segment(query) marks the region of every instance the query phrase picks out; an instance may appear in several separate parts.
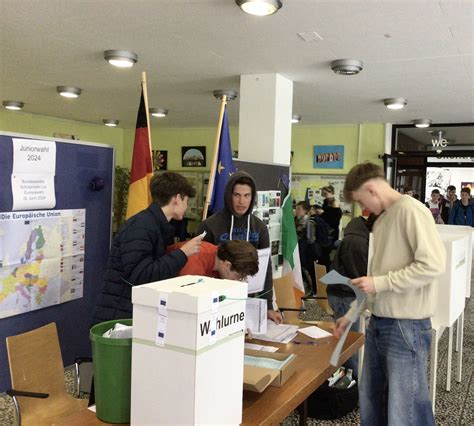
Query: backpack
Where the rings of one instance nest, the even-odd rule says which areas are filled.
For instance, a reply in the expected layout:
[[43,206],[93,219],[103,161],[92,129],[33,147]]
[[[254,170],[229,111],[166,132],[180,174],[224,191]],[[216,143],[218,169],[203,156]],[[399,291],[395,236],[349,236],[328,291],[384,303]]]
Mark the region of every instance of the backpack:
[[328,381],[325,381],[319,388],[308,397],[307,403],[308,417],[324,420],[340,418],[357,408],[359,396],[357,383],[349,389],[340,389],[328,386]]

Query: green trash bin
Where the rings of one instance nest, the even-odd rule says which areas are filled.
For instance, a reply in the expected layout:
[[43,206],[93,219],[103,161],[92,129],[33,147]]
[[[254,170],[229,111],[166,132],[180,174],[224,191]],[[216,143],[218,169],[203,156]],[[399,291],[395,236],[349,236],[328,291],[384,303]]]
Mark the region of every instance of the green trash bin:
[[118,339],[102,337],[105,332],[113,327],[117,322],[126,325],[132,325],[132,319],[122,319],[109,321],[100,323],[92,327],[90,331],[90,338],[92,342],[92,346],[94,373],[94,385],[97,417],[104,422],[113,423],[130,423],[130,418],[131,370],[131,359],[132,339]]

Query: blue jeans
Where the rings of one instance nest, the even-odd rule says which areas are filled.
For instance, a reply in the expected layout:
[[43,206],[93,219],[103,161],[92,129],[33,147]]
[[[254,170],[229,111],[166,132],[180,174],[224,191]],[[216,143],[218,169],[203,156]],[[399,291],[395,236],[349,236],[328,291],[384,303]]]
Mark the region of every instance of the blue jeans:
[[[328,294],[328,301],[329,305],[333,311],[334,321],[344,316],[349,309],[351,304],[356,298],[355,296],[346,296],[344,297]],[[357,380],[358,376],[358,351],[345,363],[345,367],[352,369],[353,373],[353,377]],[[353,323],[351,327],[351,331],[359,332],[359,319]]]
[[382,318],[372,315],[369,324],[366,335],[363,370],[360,386],[360,412],[362,425],[375,425],[426,426],[435,425],[428,388],[427,377],[427,358],[431,342],[431,319],[414,320],[402,319]]

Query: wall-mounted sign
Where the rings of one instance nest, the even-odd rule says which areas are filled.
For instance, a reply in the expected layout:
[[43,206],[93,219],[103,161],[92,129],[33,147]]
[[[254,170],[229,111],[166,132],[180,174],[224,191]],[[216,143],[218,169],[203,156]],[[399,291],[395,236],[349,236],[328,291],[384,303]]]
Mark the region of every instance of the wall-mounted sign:
[[331,146],[314,146],[313,159],[313,168],[325,168],[342,169],[344,166],[344,145]]

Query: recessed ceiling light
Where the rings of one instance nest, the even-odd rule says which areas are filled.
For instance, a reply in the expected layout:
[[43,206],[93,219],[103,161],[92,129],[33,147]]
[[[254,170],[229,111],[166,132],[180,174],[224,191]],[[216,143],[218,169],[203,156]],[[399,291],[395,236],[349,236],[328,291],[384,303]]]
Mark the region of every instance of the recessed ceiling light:
[[149,108],[149,113],[155,117],[162,118],[166,116],[168,114],[169,110],[164,108]]
[[407,104],[407,99],[403,98],[388,98],[384,99],[384,104],[387,108],[391,109],[396,110],[404,108]]
[[237,91],[233,90],[225,90],[219,89],[221,90],[215,90],[213,93],[216,98],[220,100],[222,99],[225,94],[227,100],[229,101],[233,100],[237,98]]
[[282,1],[278,0],[235,0],[236,4],[245,12],[249,14],[260,16],[267,16],[272,14],[278,11],[282,6]]
[[22,109],[24,105],[24,103],[19,101],[3,101],[3,106],[7,109],[15,111],[17,111]]
[[295,114],[293,115],[292,116],[292,124],[296,124],[300,122],[302,117],[300,116],[302,115]]
[[429,119],[416,119],[412,121],[416,128],[426,128],[430,126],[431,124],[431,120]]
[[359,60],[349,59],[342,59],[331,62],[331,68],[336,74],[347,75],[354,75],[359,73],[363,68],[363,62]]
[[129,68],[133,66],[137,62],[138,58],[137,54],[133,52],[122,50],[105,50],[104,53],[104,59],[109,63],[114,66],[122,68]]
[[119,123],[119,120],[111,119],[103,119],[103,123],[105,126],[112,127],[117,127]]
[[57,86],[57,91],[61,96],[69,98],[76,98],[81,94],[82,90],[82,89],[76,87],[68,86]]

